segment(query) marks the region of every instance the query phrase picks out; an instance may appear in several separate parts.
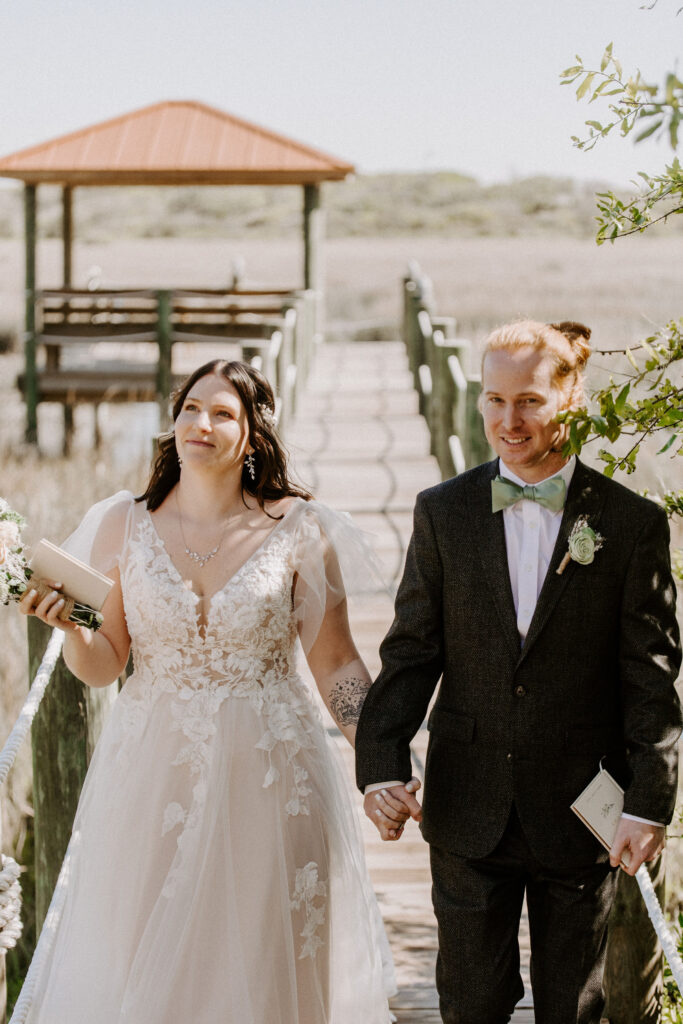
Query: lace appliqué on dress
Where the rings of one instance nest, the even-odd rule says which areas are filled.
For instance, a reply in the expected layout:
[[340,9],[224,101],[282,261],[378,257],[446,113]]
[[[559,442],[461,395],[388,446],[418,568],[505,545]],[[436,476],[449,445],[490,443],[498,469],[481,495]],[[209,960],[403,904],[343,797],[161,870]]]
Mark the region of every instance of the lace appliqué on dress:
[[[296,870],[294,889],[291,898],[290,905],[292,910],[304,910],[305,916],[305,924],[300,936],[305,939],[298,959],[304,959],[308,957],[315,958],[318,950],[323,944],[323,940],[317,933],[318,929],[325,924],[326,904],[328,886],[326,882],[319,880],[319,871],[318,866],[315,862],[311,861],[302,868]],[[323,902],[316,905],[316,900]]]
[[[196,618],[197,597],[183,585],[181,576],[169,556],[149,515],[144,515],[132,539],[125,564],[126,592],[137,596],[132,608],[125,607],[134,648],[135,674],[124,688],[127,725],[142,733],[156,699],[163,693],[171,695],[172,729],[187,741],[177,750],[172,766],[186,767],[195,778],[189,807],[176,799],[166,806],[160,828],[163,836],[179,828],[177,856],[167,878],[163,894],[171,897],[180,878],[188,876],[184,868],[185,854],[206,800],[206,776],[218,727],[218,714],[225,699],[245,698],[263,722],[264,732],[255,747],[268,757],[262,787],[268,788],[284,780],[287,787],[285,811],[288,816],[309,815],[309,772],[296,760],[301,751],[315,746],[311,734],[320,723],[320,715],[295,667],[296,628],[291,601],[294,541],[290,532],[274,533],[210,601],[204,635],[200,634]],[[145,607],[144,626],[138,610]]]

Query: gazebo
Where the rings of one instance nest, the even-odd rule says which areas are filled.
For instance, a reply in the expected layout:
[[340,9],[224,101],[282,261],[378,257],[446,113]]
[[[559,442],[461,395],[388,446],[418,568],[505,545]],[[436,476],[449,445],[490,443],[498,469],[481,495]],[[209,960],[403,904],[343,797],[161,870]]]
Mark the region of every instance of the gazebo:
[[[25,187],[26,328],[27,357],[25,386],[29,408],[31,391],[36,394],[35,366],[36,324],[36,206],[38,185],[48,183],[62,186],[63,291],[65,300],[72,289],[73,194],[76,187],[148,185],[155,186],[192,185],[301,185],[303,189],[303,288],[319,292],[322,287],[321,248],[324,234],[321,182],[342,180],[355,170],[349,163],[199,102],[166,100],[22,150],[0,159],[0,176],[22,180]],[[26,436],[35,441],[36,421],[30,412]]]

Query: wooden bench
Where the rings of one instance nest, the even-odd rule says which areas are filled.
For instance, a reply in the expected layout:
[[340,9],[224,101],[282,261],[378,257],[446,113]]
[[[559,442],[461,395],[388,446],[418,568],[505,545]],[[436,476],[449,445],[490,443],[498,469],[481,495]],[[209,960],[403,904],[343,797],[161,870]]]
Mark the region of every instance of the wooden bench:
[[314,341],[315,314],[313,293],[278,290],[186,290],[85,292],[71,289],[38,292],[36,308],[36,333],[27,349],[26,369],[16,381],[26,396],[29,424],[40,402],[59,402],[64,410],[64,451],[69,452],[73,434],[73,409],[80,403],[94,406],[95,444],[100,442],[97,414],[99,404],[114,402],[156,402],[160,405],[162,426],[168,425],[168,397],[173,389],[198,362],[179,368],[173,352],[193,350],[199,342],[211,347],[208,357],[240,358],[259,367],[272,382],[277,395],[277,413],[281,431],[294,410],[298,390],[306,374]]

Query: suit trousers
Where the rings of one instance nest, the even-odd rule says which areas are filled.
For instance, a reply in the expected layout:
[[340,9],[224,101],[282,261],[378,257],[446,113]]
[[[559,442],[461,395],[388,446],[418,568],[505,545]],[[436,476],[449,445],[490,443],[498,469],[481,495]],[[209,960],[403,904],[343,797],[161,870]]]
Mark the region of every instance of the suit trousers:
[[521,977],[518,933],[523,902],[526,893],[531,945],[531,976],[536,1024],[599,1024],[604,1004],[602,981],[606,944],[607,921],[614,894],[616,875],[605,856],[578,870],[553,870],[541,864],[530,850],[515,808],[500,842],[492,853],[483,859],[466,859],[430,844],[434,908],[438,926],[437,985],[443,1024],[507,1024],[524,991]]

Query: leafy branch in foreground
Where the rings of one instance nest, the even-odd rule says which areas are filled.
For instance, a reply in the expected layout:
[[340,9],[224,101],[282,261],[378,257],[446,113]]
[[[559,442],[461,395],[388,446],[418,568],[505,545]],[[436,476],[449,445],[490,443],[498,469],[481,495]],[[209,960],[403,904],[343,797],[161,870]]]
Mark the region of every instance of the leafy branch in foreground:
[[[612,443],[624,437],[630,438],[627,450],[621,456],[605,448],[599,450],[599,457],[605,464],[604,473],[611,478],[617,470],[633,473],[642,443],[654,434],[664,434],[663,443],[656,454],[662,455],[668,452],[673,456],[683,456],[683,330],[683,319],[671,322],[660,332],[640,342],[638,356],[645,352],[645,362],[640,362],[629,348],[622,350],[632,367],[626,383],[618,387],[611,377],[609,385],[593,394],[596,412],[585,407],[563,413],[559,419],[569,424],[569,436],[563,450],[564,455],[578,454],[585,443],[596,438],[604,438]],[[683,491],[669,491],[659,499],[670,516],[683,516]]]
[[[601,99],[608,99],[609,118],[604,122],[589,118],[585,123],[589,131],[586,138],[572,137],[574,143],[579,149],[588,150],[616,129],[624,137],[637,130],[634,141],[638,143],[655,134],[667,135],[672,151],[678,149],[679,127],[683,118],[683,81],[673,72],[667,73],[661,87],[645,81],[639,71],[626,78],[621,65],[613,54],[613,47],[611,42],[605,49],[599,69],[588,69],[580,56],[576,56],[577,63],[561,72],[560,78],[563,85],[576,84],[577,99],[592,102]],[[683,211],[683,170],[677,158],[662,173],[653,176],[640,171],[641,191],[625,202],[610,192],[598,193],[598,244],[637,231],[643,231],[651,225]]]

